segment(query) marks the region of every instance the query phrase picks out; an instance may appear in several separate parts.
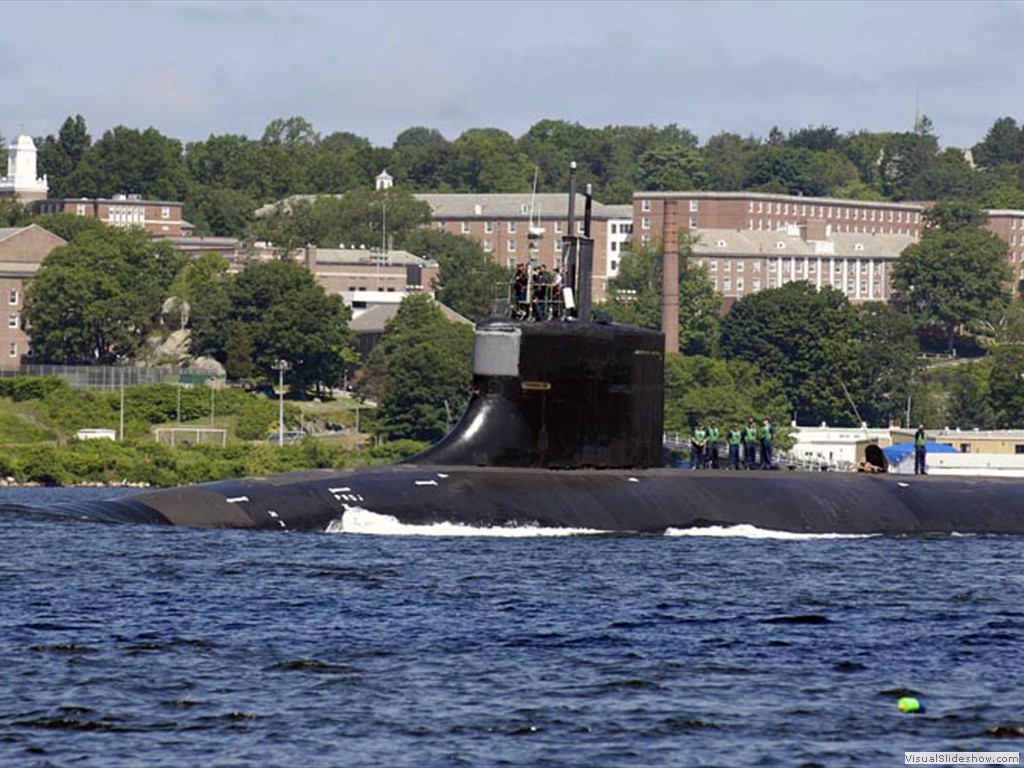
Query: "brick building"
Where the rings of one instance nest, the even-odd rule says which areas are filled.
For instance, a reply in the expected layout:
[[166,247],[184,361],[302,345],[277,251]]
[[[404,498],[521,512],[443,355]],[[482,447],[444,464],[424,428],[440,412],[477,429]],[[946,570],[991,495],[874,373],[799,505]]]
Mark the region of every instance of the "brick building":
[[439,272],[438,263],[400,250],[383,253],[378,250],[354,249],[326,249],[309,246],[303,254],[305,267],[310,270],[327,293],[340,295],[353,312],[353,318],[379,305],[397,305],[404,297],[413,293],[424,293],[434,297],[433,283]]
[[[1024,210],[988,210],[988,228],[995,234],[1007,243],[1007,262],[1012,270],[1015,284],[1024,278]],[[1017,291],[1016,284],[1013,290]]]
[[16,368],[21,364],[23,356],[30,355],[29,338],[24,329],[23,313],[25,284],[36,272],[44,259],[52,250],[67,243],[63,239],[36,225],[24,227],[0,229],[0,306],[2,310],[2,320],[0,324],[0,368]]
[[[693,251],[697,263],[706,265],[715,287],[729,303],[747,294],[797,280],[808,280],[820,287],[828,284],[843,291],[853,303],[890,300],[892,264],[907,246],[919,241],[925,225],[924,212],[930,204],[810,198],[748,192],[638,192],[634,194],[633,215],[635,236],[639,245],[664,241],[666,206],[674,206],[676,231],[689,233],[697,239]],[[1007,261],[1018,281],[1024,276],[1024,211],[989,210],[988,228],[1007,243]]]
[[150,235],[158,237],[185,237],[193,235],[193,226],[183,219],[181,202],[144,200],[138,195],[127,195],[119,194],[110,199],[66,198],[50,198],[36,201],[33,205],[36,214],[64,213],[98,219],[107,225],[124,228],[137,227],[145,229]]

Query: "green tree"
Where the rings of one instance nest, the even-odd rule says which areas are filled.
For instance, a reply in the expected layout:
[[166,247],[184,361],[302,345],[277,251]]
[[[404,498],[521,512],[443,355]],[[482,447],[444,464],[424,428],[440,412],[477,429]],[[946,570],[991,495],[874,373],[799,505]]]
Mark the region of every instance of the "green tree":
[[973,319],[987,317],[1005,306],[1007,297],[1005,285],[1011,278],[1005,259],[1006,244],[993,234],[981,228],[977,223],[983,220],[983,214],[970,206],[956,203],[940,203],[925,213],[926,228],[920,241],[909,246],[902,253],[893,270],[893,289],[900,307],[918,317],[922,325],[941,328],[947,341],[949,352],[953,351],[957,327]]
[[110,197],[119,193],[135,193],[149,200],[182,200],[186,192],[187,178],[182,143],[164,136],[153,128],[140,131],[122,126],[107,131],[84,155],[67,179],[66,197]]
[[258,161],[260,145],[244,136],[227,134],[219,136],[211,136],[205,141],[187,144],[186,165],[191,182],[201,189],[233,190],[256,200],[265,201],[272,199]]
[[103,229],[108,226],[98,219],[65,213],[42,214],[33,218],[32,222],[69,242],[73,241],[78,235],[84,232],[91,232]]
[[375,176],[391,163],[386,150],[375,149],[368,140],[348,132],[336,132],[322,139],[315,147],[309,162],[308,175],[309,191],[315,193],[338,193],[359,188],[370,189]]
[[856,424],[857,416],[847,393],[849,383],[857,373],[857,314],[842,292],[829,287],[817,290],[810,283],[799,281],[745,296],[734,304],[722,324],[722,354],[727,359],[742,359],[758,366],[762,374],[780,381],[801,423]]
[[24,204],[13,198],[6,197],[0,199],[0,227],[19,227],[24,226],[30,223],[32,218],[30,212]]
[[54,197],[69,197],[68,180],[92,145],[92,139],[88,132],[84,118],[80,114],[74,117],[68,117],[62,125],[57,137],[48,136],[39,144],[38,157],[39,173],[44,174],[48,177],[50,195]]
[[885,304],[869,303],[858,308],[859,326],[856,333],[859,360],[856,374],[847,382],[848,392],[855,403],[860,420],[874,426],[886,426],[892,421],[901,421],[919,364],[919,349],[912,318]]
[[278,251],[285,254],[310,244],[330,248],[353,244],[377,249],[384,245],[385,227],[389,246],[392,241],[401,242],[406,235],[430,221],[430,204],[416,199],[409,190],[393,189],[375,191],[360,189],[350,191],[341,196],[324,196],[311,199],[298,199],[279,206],[270,214],[258,221],[253,230],[258,239],[273,242]]
[[879,187],[888,198],[896,200],[920,199],[921,179],[939,153],[938,139],[933,135],[931,121],[926,117],[921,117],[913,132],[888,134],[877,161]]
[[369,364],[371,378],[379,382],[377,423],[380,431],[388,440],[410,439],[434,442],[442,437],[458,418],[467,403],[471,378],[472,326],[450,323],[430,297],[419,294],[404,298],[395,317],[388,323],[380,342],[373,351]]
[[698,151],[692,147],[676,145],[661,145],[646,152],[638,158],[639,188],[646,190],[686,190],[707,188],[708,174],[704,167],[703,159]]
[[956,366],[949,391],[949,402],[946,422],[951,426],[966,429],[993,429],[996,425],[996,416],[988,395],[989,378],[992,370],[991,361],[982,361],[974,364]]
[[244,237],[253,220],[253,213],[257,206],[256,201],[245,192],[231,189],[200,186],[192,186],[185,201],[183,216],[194,225],[197,234],[231,237]]
[[[351,334],[348,328],[350,311],[339,296],[328,296],[310,271],[292,261],[272,261],[250,265],[233,280],[230,287],[231,309],[229,320],[243,322],[252,345],[252,357],[255,371],[268,378],[275,378],[272,366],[277,359],[285,359],[293,366],[287,379],[291,390],[302,391],[310,387],[333,386],[339,381],[348,362],[353,359]],[[218,359],[226,361],[227,349],[218,352]]]
[[732,133],[719,133],[709,139],[702,151],[707,169],[709,189],[721,191],[733,191],[743,189],[747,175],[746,168],[750,157],[758,150],[759,142],[752,137],[744,138]]
[[450,143],[438,130],[417,126],[405,130],[397,136],[392,148],[396,160],[395,175],[399,184],[418,190],[431,191],[443,191],[447,185],[445,171],[450,162]]
[[733,424],[744,424],[748,418],[771,418],[774,424],[788,423],[791,407],[780,382],[766,375],[757,366],[742,360],[725,360],[679,354],[668,354],[665,361],[665,431],[684,434],[699,421],[713,420],[724,429]]
[[451,154],[452,186],[458,191],[485,193],[525,192],[530,190],[533,176],[533,167],[526,156],[520,150],[512,136],[504,131],[494,128],[469,129],[451,143]]
[[1024,162],[1024,127],[1018,125],[1012,117],[1002,117],[997,120],[989,130],[984,139],[972,148],[973,159],[979,167],[987,169],[995,169],[1004,165],[1017,165]]
[[113,364],[119,355],[133,355],[147,337],[185,257],[165,242],[151,241],[142,230],[125,231],[108,227],[80,233],[74,241],[51,252],[26,288],[26,318],[36,356],[41,362],[79,364]]
[[[615,321],[646,328],[661,329],[662,258],[660,241],[653,241],[650,245],[640,247],[622,257],[618,276],[609,281],[608,299],[600,308],[609,313]],[[685,233],[680,236],[679,266],[679,349],[688,354],[712,355],[718,350],[720,296],[716,293],[705,268],[695,264],[692,252],[693,242]]]
[[229,341],[231,309],[230,291],[232,286],[227,260],[219,254],[204,254],[187,263],[179,273],[170,289],[172,295],[188,305],[189,349],[194,356],[224,356]]
[[994,422],[997,429],[1020,429],[1024,424],[1024,346],[1005,346],[997,349],[994,353],[989,382],[989,404],[994,414]]
[[228,378],[236,380],[243,380],[251,377],[254,369],[252,340],[244,323],[235,319],[230,325],[228,337],[224,352],[225,360],[225,370]]
[[442,230],[421,228],[411,231],[402,241],[400,247],[417,255],[436,260],[439,265],[439,278],[435,287],[438,301],[471,320],[476,321],[492,313],[495,298],[500,295],[499,290],[506,290],[512,278],[508,270],[494,263],[490,256],[474,241]]

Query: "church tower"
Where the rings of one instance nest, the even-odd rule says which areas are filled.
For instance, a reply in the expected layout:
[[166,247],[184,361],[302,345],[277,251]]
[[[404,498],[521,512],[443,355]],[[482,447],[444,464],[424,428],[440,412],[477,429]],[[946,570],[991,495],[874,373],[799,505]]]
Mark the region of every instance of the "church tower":
[[23,134],[14,142],[8,146],[8,157],[7,176],[0,178],[0,196],[12,196],[21,202],[46,199],[48,191],[47,177],[37,178],[37,149],[32,138]]

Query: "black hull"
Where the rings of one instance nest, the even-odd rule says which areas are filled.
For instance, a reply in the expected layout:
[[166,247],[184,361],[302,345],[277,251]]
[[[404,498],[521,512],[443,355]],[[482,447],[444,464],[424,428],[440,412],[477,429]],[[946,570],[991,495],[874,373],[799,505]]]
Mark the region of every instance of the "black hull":
[[399,465],[372,470],[325,470],[220,482],[153,492],[76,507],[75,516],[117,522],[142,522],[196,527],[323,531],[340,521],[346,510],[359,509],[393,517],[405,525],[453,523],[477,527],[533,526],[615,532],[661,533],[670,528],[749,525],[768,530],[815,534],[925,535],[930,534],[1024,534],[1024,483],[1012,480],[827,473],[694,471],[674,469],[624,470],[553,470]]

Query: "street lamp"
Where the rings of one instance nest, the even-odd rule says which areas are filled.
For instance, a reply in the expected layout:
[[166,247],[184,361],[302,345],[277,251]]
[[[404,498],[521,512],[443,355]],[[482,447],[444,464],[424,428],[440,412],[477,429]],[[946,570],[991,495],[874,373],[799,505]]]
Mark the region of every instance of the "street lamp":
[[277,359],[271,366],[272,369],[278,371],[279,375],[278,394],[279,392],[279,419],[278,442],[279,447],[283,447],[284,439],[283,392],[283,382],[284,372],[291,369],[291,365],[287,360],[281,359]]

